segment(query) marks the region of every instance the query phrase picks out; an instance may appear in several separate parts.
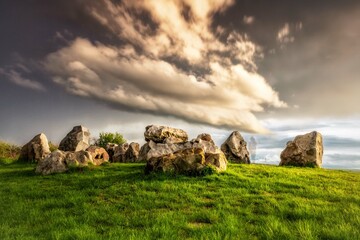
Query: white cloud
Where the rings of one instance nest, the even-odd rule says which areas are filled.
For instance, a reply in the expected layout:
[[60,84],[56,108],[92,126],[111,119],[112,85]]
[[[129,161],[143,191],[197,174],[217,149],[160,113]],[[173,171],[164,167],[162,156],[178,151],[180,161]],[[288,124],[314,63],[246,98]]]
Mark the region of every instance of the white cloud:
[[[215,12],[224,11],[234,3],[228,0],[218,1],[205,0],[201,1],[169,1],[165,0],[133,1],[125,0],[119,5],[107,0],[103,0],[105,8],[90,6],[89,13],[102,24],[126,43],[119,46],[103,44],[99,42],[93,43],[83,38],[78,38],[66,47],[48,56],[46,60],[46,67],[54,76],[54,81],[63,86],[71,93],[100,100],[118,108],[130,111],[151,113],[157,115],[172,116],[189,121],[254,132],[266,132],[252,112],[264,111],[264,106],[285,107],[285,103],[280,100],[277,93],[273,90],[263,77],[256,72],[255,58],[261,56],[260,49],[244,35],[237,32],[230,32],[226,42],[221,42],[211,30],[212,16]],[[147,12],[152,21],[146,23],[137,15],[141,12]],[[183,12],[189,8],[188,19]]]
[[[21,73],[13,69],[6,70],[1,68],[0,69],[0,75],[4,75],[9,81],[19,86],[23,87],[28,88],[39,91],[44,91],[46,90],[44,86],[39,82],[25,78],[21,75]],[[26,66],[19,65],[22,66],[23,68]]]

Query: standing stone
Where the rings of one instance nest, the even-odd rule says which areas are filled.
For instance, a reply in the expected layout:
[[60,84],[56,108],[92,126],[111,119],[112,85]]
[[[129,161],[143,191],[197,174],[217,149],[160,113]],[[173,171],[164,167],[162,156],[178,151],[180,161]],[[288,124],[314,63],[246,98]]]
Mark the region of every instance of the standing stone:
[[145,141],[149,142],[151,140],[156,143],[183,143],[187,141],[188,137],[187,133],[183,130],[164,126],[161,126],[151,125],[146,127],[146,130],[144,134],[145,138]]
[[122,144],[121,144],[116,147],[115,147],[113,159],[113,162],[125,162],[125,156],[127,149],[128,151],[129,145],[128,143],[124,143]]
[[91,156],[94,163],[94,165],[101,165],[101,164],[109,161],[109,155],[105,149],[101,147],[97,146],[91,146],[85,151],[89,152]]
[[221,146],[221,150],[223,151],[225,155],[228,160],[237,163],[244,163],[249,164],[250,162],[250,155],[248,151],[246,146],[247,144],[246,142],[238,131],[234,131]]
[[42,133],[37,135],[30,141],[22,147],[19,159],[20,160],[28,162],[37,162],[43,160],[50,152],[49,146],[47,138],[45,134]]
[[59,150],[66,151],[77,151],[86,150],[90,145],[90,133],[88,129],[82,126],[75,126],[66,136],[60,143],[59,148]]
[[118,162],[127,163],[134,162],[138,162],[139,156],[140,147],[138,143],[133,142],[129,144],[127,143],[125,143],[120,145],[115,148],[113,159],[113,162]]
[[105,149],[109,156],[109,161],[112,162],[113,162],[113,157],[115,153],[115,149],[118,145],[119,144],[109,143],[107,144]]
[[147,159],[147,155],[148,153],[151,149],[149,145],[150,142],[145,143],[143,146],[142,145],[139,152],[138,161],[141,162],[145,162],[149,159]]
[[282,152],[280,156],[281,159],[280,166],[287,165],[309,167],[321,167],[322,163],[323,149],[323,144],[322,135],[318,132],[314,131],[303,135],[296,136],[294,140],[287,143],[286,148]]
[[125,154],[125,162],[137,162],[138,160],[140,147],[138,143],[132,142],[129,146]]

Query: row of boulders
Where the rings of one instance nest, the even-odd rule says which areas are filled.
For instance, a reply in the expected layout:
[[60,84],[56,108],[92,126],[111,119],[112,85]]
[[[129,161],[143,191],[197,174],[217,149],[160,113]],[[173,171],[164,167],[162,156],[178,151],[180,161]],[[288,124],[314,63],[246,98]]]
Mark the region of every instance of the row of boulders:
[[[70,167],[81,167],[90,165],[100,165],[107,161],[116,162],[146,162],[145,172],[148,173],[155,171],[182,173],[198,173],[210,166],[218,171],[225,171],[227,166],[228,161],[236,163],[250,163],[250,156],[246,142],[238,131],[234,131],[218,149],[210,134],[204,133],[189,141],[187,133],[183,130],[162,126],[151,125],[146,127],[144,134],[146,143],[140,148],[138,143],[126,143],[118,145],[110,143],[104,148],[97,146],[90,146],[90,133],[88,129],[82,126],[77,126],[72,129],[60,143],[59,149],[51,153],[49,149],[48,141],[46,137],[43,133],[36,136],[29,142],[22,147],[20,159],[32,162],[37,162],[36,172],[43,174],[47,174],[63,172],[67,171]],[[320,133],[316,132],[312,132],[304,135],[298,136],[292,141],[288,142],[286,148],[281,154],[281,160],[280,165],[311,166],[316,166],[321,167],[323,151],[322,137]]]
[[156,171],[182,173],[199,173],[207,167],[212,166],[218,171],[226,171],[227,161],[225,154],[217,147],[209,134],[201,134],[196,138],[188,142],[188,136],[186,132],[182,130],[161,126],[156,126],[152,125],[147,127],[144,134],[146,142],[140,150],[139,157],[140,161],[146,161],[145,173]]

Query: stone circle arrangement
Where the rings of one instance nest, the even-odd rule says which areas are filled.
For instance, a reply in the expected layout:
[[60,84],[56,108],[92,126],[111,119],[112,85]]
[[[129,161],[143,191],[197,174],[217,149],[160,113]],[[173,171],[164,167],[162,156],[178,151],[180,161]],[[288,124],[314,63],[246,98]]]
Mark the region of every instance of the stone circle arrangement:
[[[90,144],[90,131],[84,126],[75,126],[60,143],[58,149],[51,153],[47,138],[44,133],[39,134],[22,147],[19,160],[38,163],[35,170],[38,174],[46,175],[65,172],[72,168],[79,168],[91,165],[97,166],[109,162],[133,163],[138,162],[145,162],[145,174],[153,172],[169,172],[179,174],[199,175],[210,168],[218,172],[226,171],[228,162],[243,164],[250,164],[250,156],[246,142],[239,131],[233,131],[220,148],[216,146],[210,134],[204,133],[189,141],[187,133],[183,130],[164,126],[151,125],[146,127],[144,134],[146,143],[142,146],[135,142],[118,145],[111,142],[104,148]],[[321,167],[323,152],[323,146],[322,135],[318,132],[314,131],[303,135],[296,136],[294,140],[287,143],[280,156],[280,166]]]

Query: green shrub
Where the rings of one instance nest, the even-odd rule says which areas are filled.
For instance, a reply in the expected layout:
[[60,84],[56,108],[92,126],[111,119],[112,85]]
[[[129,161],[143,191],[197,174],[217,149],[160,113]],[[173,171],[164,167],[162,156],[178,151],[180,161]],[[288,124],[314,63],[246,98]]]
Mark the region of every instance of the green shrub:
[[55,144],[53,144],[50,140],[48,144],[49,144],[49,150],[52,152],[56,150],[58,150],[58,148],[59,146]]
[[99,138],[96,142],[97,145],[101,147],[105,148],[108,143],[112,143],[119,144],[119,145],[125,143],[126,141],[123,136],[119,133],[117,132],[113,133],[107,132],[103,132],[99,134]]
[[0,158],[17,159],[20,153],[21,149],[21,147],[16,145],[12,144],[2,141],[0,141]]

